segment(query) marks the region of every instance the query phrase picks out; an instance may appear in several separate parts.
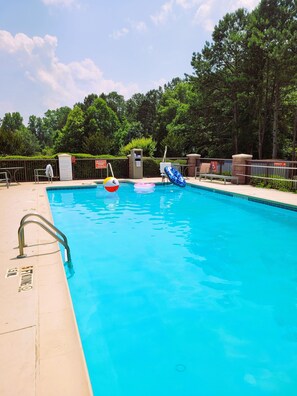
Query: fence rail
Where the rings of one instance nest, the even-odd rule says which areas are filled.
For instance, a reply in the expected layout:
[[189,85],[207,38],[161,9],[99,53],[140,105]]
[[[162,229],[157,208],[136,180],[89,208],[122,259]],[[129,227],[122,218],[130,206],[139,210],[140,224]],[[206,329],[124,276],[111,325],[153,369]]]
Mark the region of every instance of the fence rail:
[[[246,182],[253,185],[260,185],[258,184],[268,185],[274,188],[285,188],[293,191],[297,191],[297,161],[277,160],[250,160],[241,165],[244,173],[246,176]],[[17,181],[24,182],[34,181],[34,169],[45,169],[47,164],[51,164],[54,171],[54,175],[59,177],[59,168],[58,159],[0,159],[0,168],[13,167],[19,167],[17,174]],[[96,169],[95,164],[95,158],[77,158],[72,165],[73,175],[73,180],[92,179],[104,179],[107,175],[106,169]],[[206,162],[211,163],[215,169],[213,169],[216,173],[225,175],[232,174],[232,159],[214,158],[200,158],[196,163]],[[111,163],[115,177],[120,178],[129,178],[129,166],[127,158],[106,159]],[[160,175],[159,168],[159,163],[163,158],[147,158],[143,158],[144,166],[144,177],[157,177]],[[187,163],[187,157],[169,157],[167,161],[183,164]]]
[[17,173],[17,180],[21,182],[25,182],[34,181],[34,169],[45,169],[47,164],[51,164],[53,168],[54,174],[55,176],[59,176],[59,172],[58,161],[57,159],[38,159],[34,160],[28,159],[0,159],[0,168],[18,167],[20,168]]
[[[54,176],[59,177],[59,166],[58,159],[0,159],[0,168],[15,167],[19,167],[21,168],[17,173],[16,177],[19,182],[30,182],[34,181],[34,169],[45,169],[47,164],[51,164],[54,172]],[[73,180],[96,179],[103,179],[108,176],[106,169],[96,169],[95,164],[96,158],[76,158],[72,165]],[[128,158],[116,158],[114,159],[106,159],[112,166],[115,177],[120,178],[129,178],[129,169]],[[157,177],[160,175],[159,168],[159,164],[162,160],[162,158],[151,158],[143,157],[144,165],[144,177]],[[184,157],[170,157],[169,161],[177,161],[186,163],[187,159]]]
[[293,191],[297,191],[297,161],[268,160],[251,160],[246,163],[247,172],[246,170],[247,178],[247,183],[254,185],[267,186],[272,188],[288,190]]

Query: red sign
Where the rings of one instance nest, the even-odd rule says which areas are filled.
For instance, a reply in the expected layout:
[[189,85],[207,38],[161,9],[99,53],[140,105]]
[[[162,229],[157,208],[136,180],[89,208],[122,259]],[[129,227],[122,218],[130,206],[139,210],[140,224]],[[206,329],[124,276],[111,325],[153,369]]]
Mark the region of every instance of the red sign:
[[95,160],[95,169],[106,169],[107,167],[107,161],[105,160]]
[[76,157],[74,156],[72,156],[71,159],[72,164],[75,164],[76,162]]
[[218,162],[216,161],[211,161],[211,169],[213,172],[217,172],[217,170]]
[[286,166],[286,162],[276,162],[275,161],[274,166],[278,166],[285,167]]

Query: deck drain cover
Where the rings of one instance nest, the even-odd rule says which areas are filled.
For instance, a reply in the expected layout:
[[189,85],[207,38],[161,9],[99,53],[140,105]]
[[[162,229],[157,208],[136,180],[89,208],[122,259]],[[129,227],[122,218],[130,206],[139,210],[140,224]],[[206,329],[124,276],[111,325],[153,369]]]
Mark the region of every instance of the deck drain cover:
[[18,274],[18,268],[16,267],[14,268],[7,269],[7,271],[5,277],[7,278],[15,276],[19,275]]
[[20,280],[18,292],[24,291],[27,291],[32,289],[33,287],[33,266],[29,266],[25,267],[22,267],[20,270]]

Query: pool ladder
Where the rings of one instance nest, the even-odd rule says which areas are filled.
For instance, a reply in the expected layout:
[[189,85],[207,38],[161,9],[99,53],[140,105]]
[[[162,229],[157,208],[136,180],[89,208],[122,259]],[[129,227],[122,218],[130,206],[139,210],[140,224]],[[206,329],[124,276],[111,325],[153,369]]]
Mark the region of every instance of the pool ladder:
[[113,178],[114,176],[114,175],[111,163],[109,161],[107,164],[107,178],[109,175],[109,170],[110,168],[110,172],[112,176]]
[[[37,213],[29,213],[24,216],[21,220],[18,230],[19,253],[18,258],[23,258],[27,256],[24,253],[24,247],[26,246],[25,241],[24,229],[27,224],[36,224],[40,226],[59,242],[64,246],[65,250],[65,260],[68,266],[72,267],[71,257],[70,250],[68,243],[67,238],[63,232],[62,232],[50,222],[45,218],[41,215]],[[45,223],[43,223],[37,220],[28,220],[26,219],[33,216],[37,217]]]

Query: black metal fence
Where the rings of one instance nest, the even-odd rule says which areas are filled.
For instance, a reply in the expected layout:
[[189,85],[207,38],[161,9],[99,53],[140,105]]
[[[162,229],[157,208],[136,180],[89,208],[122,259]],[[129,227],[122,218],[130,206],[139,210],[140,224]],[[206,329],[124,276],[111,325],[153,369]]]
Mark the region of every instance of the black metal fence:
[[9,173],[15,173],[16,180],[22,182],[30,181],[34,181],[34,169],[45,169],[47,164],[51,164],[53,168],[54,174],[55,176],[59,176],[59,168],[57,159],[36,159],[32,160],[28,159],[4,159],[0,161],[0,170],[2,167],[4,171],[5,170],[11,168],[20,168],[16,170],[11,169]]
[[[54,174],[59,179],[59,166],[58,159],[0,159],[0,169],[19,168],[17,171],[11,169],[10,172],[15,174],[16,180],[20,182],[27,182],[34,181],[34,169],[45,169],[47,164],[51,164],[53,168]],[[86,159],[84,158],[75,158],[72,164],[73,180],[104,179],[107,175],[107,169],[96,169],[95,164],[95,158]],[[111,164],[115,177],[120,178],[129,178],[129,167],[128,158],[106,159]],[[163,159],[143,158],[143,167],[144,177],[157,177],[160,175],[159,168],[159,162]],[[186,163],[186,158],[182,160]],[[171,160],[178,160],[175,158]]]
[[[293,191],[297,191],[297,161],[275,160],[250,160],[246,162],[247,182],[253,185],[269,186],[280,189],[283,187]],[[45,169],[47,164],[51,164],[54,171],[54,176],[59,177],[59,166],[58,159],[0,159],[0,169],[13,168],[19,168],[15,173],[17,181],[24,182],[34,181],[34,169]],[[95,164],[95,158],[77,158],[72,162],[73,180],[94,179],[104,179],[107,175],[107,169],[96,169]],[[213,172],[227,175],[232,173],[232,159],[212,158],[200,158],[197,164],[203,162],[211,163]],[[108,159],[105,161],[111,163],[115,177],[120,178],[129,178],[129,167],[128,158],[118,158],[116,159]],[[160,176],[159,165],[163,158],[143,158],[143,173],[144,177],[156,177]],[[187,157],[176,157],[174,158],[167,158],[166,161],[187,164]]]

